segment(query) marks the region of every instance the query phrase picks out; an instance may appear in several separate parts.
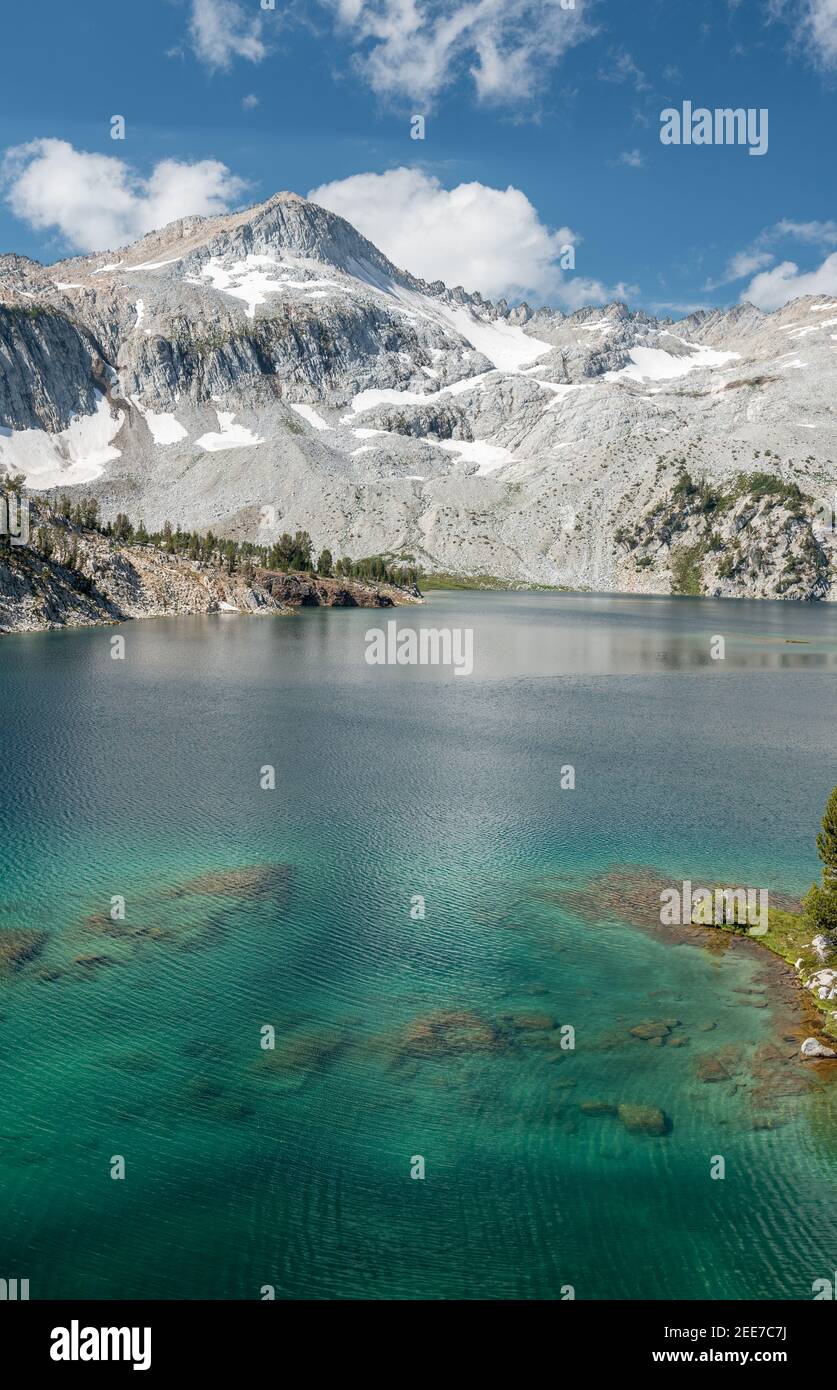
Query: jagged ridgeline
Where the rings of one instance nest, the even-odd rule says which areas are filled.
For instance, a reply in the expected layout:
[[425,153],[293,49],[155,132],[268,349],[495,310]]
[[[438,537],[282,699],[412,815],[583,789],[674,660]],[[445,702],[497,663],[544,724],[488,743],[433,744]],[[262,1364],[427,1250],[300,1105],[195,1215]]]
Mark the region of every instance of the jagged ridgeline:
[[169,519],[180,534],[252,546],[260,555],[300,531],[309,534],[313,555],[384,557],[383,565],[495,581],[644,592],[829,599],[835,597],[834,498],[835,298],[804,297],[769,315],[749,305],[695,314],[676,323],[614,304],[575,312],[487,302],[478,294],[423,281],[397,267],[343,219],[291,193],[226,217],[183,219],[123,249],[44,266],[18,256],[0,256],[0,471],[24,475],[30,495],[98,501],[98,519],[113,526],[121,515],[159,535]]

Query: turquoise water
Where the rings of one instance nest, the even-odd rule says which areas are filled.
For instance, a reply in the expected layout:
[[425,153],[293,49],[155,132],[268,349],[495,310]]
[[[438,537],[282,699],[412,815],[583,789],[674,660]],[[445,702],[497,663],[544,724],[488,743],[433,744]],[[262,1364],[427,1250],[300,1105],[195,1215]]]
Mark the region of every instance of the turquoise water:
[[[558,1298],[569,1284],[580,1298],[810,1298],[812,1281],[834,1271],[837,1129],[832,1086],[793,1060],[796,1019],[771,958],[748,942],[720,955],[702,938],[684,943],[632,924],[618,902],[624,866],[645,866],[675,883],[686,877],[800,892],[818,872],[813,835],[837,774],[833,747],[837,612],[794,605],[531,595],[433,594],[423,610],[398,610],[398,625],[466,626],[474,629],[475,672],[366,665],[363,634],[394,615],[313,610],[288,619],[212,617],[125,624],[126,661],[110,660],[111,629],[14,637],[0,642],[0,706],[4,710],[1,930],[30,932],[42,951],[0,981],[0,1276],[29,1278],[32,1297],[258,1298],[266,1284],[281,1298]],[[616,1116],[585,1113],[585,1100],[651,1105],[666,1114],[666,1134],[632,1133]],[[663,1019],[673,1026],[663,1046],[630,1036],[635,1024]],[[561,1049],[553,1024],[575,1028],[575,1050]],[[126,898],[125,923],[107,919],[113,894]],[[708,1084],[700,1067],[722,1058],[724,1079]],[[725,661],[710,660],[710,638],[725,636]],[[260,768],[275,766],[276,790],[260,789]],[[561,790],[561,767],[575,767],[576,789]],[[264,1024],[276,1028],[275,1050],[260,1047]],[[125,1180],[110,1178],[113,1155],[125,1158]],[[726,1160],[724,1181],[709,1177],[715,1156]],[[424,1181],[409,1177],[416,1154],[425,1159]],[[415,894],[425,897],[425,919],[410,916]]]

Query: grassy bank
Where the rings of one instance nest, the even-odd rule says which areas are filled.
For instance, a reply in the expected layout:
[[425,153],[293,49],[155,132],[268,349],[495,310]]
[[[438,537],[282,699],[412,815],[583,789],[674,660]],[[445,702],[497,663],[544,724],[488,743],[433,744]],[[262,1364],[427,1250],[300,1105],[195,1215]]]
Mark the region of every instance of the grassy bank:
[[[817,931],[802,913],[795,913],[770,907],[768,913],[768,930],[766,935],[751,938],[783,959],[795,972],[805,980],[816,971],[826,967],[813,950],[810,943]],[[814,990],[806,993],[821,1017],[822,1033],[833,1040],[837,1040],[837,1005],[834,1000],[820,1000]],[[718,929],[738,935],[747,934],[747,931],[733,925],[723,924]]]
[[548,592],[574,592],[567,586],[554,586],[516,580],[511,580],[489,575],[461,575],[444,572],[422,574],[421,589],[423,593],[433,590],[471,590],[509,592],[539,591]]

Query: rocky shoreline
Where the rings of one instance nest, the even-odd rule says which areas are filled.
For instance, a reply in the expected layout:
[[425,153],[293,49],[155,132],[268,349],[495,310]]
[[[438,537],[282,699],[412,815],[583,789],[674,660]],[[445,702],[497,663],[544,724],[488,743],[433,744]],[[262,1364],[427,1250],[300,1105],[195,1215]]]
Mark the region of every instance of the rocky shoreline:
[[356,579],[328,577],[309,574],[256,570],[256,577],[262,589],[274,599],[289,608],[318,606],[341,607],[381,608],[414,604],[424,602],[417,587],[401,587],[386,583],[372,583]]
[[257,569],[229,572],[227,567],[166,552],[152,545],[120,543],[101,533],[59,520],[43,503],[30,501],[30,543],[8,544],[0,552],[0,635],[105,625],[146,618],[218,613],[287,615],[302,606],[381,608],[422,602],[419,590],[390,584]]

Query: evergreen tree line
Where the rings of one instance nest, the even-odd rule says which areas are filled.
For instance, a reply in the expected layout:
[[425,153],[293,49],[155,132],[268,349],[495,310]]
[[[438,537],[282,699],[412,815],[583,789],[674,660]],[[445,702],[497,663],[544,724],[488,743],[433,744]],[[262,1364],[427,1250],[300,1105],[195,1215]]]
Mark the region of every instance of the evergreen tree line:
[[420,572],[416,566],[389,563],[381,556],[366,557],[356,560],[346,557],[334,559],[330,549],[323,547],[315,563],[310,533],[299,529],[292,535],[286,532],[270,546],[216,537],[212,532],[185,531],[167,520],[161,530],[149,532],[142,519],[135,525],[125,513],[118,513],[113,523],[101,520],[97,499],[89,498],[74,504],[69,496],[63,495],[54,506],[56,515],[75,527],[95,531],[121,544],[150,545],[168,554],[225,568],[229,574],[240,573],[246,578],[252,578],[257,568],[285,572],[298,572],[325,577],[343,577],[408,587],[419,584]]

